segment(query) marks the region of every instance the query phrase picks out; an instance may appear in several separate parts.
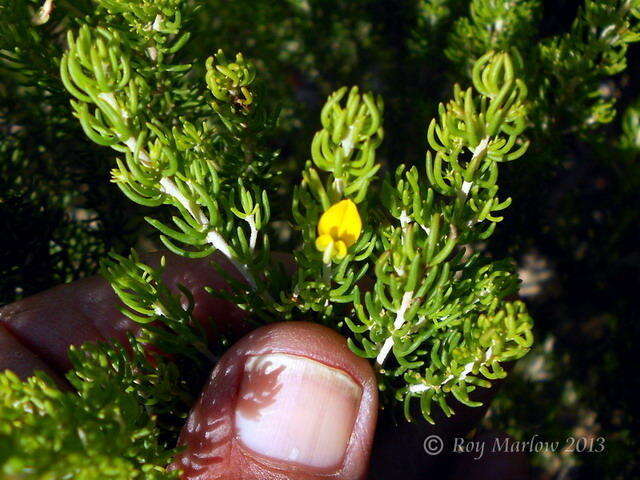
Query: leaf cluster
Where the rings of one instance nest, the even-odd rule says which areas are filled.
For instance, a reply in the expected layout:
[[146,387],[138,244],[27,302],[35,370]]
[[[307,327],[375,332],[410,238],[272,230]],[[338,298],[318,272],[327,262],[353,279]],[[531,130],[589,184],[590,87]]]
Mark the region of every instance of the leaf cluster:
[[[467,396],[479,386],[486,387],[490,384],[470,374],[487,373],[486,364],[496,365],[496,375],[502,374],[497,362],[522,357],[531,346],[531,321],[522,304],[503,303],[517,291],[518,282],[511,261],[487,263],[476,250],[478,243],[488,238],[502,217],[496,214],[510,205],[510,199],[499,200],[497,183],[499,164],[522,157],[529,143],[520,137],[526,124],[526,87],[516,74],[517,69],[508,53],[489,53],[476,62],[473,73],[474,87],[464,91],[456,86],[453,100],[439,108],[439,118],[432,121],[428,130],[429,143],[435,154],[427,152],[426,175],[414,167],[401,166],[383,183],[384,204],[392,220],[378,229],[379,243],[375,258],[375,286],[362,297],[357,294],[354,303],[357,318],[344,320],[356,337],[349,340],[352,349],[362,356],[375,359],[382,375],[385,391],[394,392],[396,398],[405,402],[407,413],[410,398],[420,397],[425,418],[432,422],[431,402],[436,400],[447,416],[453,413],[446,400],[449,393],[466,405],[477,406]],[[508,336],[517,338],[511,350],[500,360],[496,349],[506,331],[485,334],[497,336],[481,346],[474,339],[480,333],[470,334],[470,327],[484,329],[487,325],[481,318],[509,318]],[[433,362],[434,357],[447,358],[445,362]]]
[[88,344],[79,348],[71,347],[70,356],[75,368],[66,376],[76,391],[62,390],[43,374],[37,374],[24,382],[9,371],[0,374],[0,477],[5,478],[28,478],[129,479],[135,478],[158,479],[177,478],[177,472],[166,469],[174,452],[163,439],[163,430],[175,438],[176,421],[186,415],[183,393],[176,367],[157,358],[151,363],[141,346],[131,338],[134,353],[131,355],[120,345]]

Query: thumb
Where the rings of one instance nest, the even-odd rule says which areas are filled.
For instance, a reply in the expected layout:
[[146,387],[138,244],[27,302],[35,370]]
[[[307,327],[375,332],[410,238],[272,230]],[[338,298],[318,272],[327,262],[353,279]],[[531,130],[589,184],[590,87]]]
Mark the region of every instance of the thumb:
[[352,353],[340,335],[321,325],[302,322],[286,322],[263,327],[246,336],[236,344],[220,359],[182,431],[180,442],[184,449],[173,465],[183,471],[183,479],[268,480],[301,480],[331,477],[337,480],[359,480],[366,476],[378,407],[377,390],[374,374],[368,362]]

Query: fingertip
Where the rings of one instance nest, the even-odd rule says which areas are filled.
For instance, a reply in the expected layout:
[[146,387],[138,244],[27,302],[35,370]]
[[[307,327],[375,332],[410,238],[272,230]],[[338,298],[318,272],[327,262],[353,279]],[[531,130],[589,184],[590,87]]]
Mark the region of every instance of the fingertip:
[[362,479],[366,475],[378,406],[376,381],[370,365],[349,350],[343,337],[321,325],[299,322],[286,322],[263,327],[244,337],[221,358],[181,434],[181,443],[187,447],[176,463],[184,472],[183,478],[239,478],[312,479],[330,476],[337,479]]

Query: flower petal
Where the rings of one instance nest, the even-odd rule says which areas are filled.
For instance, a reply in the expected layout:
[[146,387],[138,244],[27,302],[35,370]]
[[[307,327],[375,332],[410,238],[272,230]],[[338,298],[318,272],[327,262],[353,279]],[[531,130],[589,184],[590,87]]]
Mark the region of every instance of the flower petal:
[[324,252],[329,246],[333,241],[333,238],[329,235],[321,235],[316,239],[315,243],[316,247],[319,251]]
[[344,258],[346,256],[347,252],[347,245],[342,241],[337,241],[334,245],[334,255],[333,253],[334,258],[340,260]]
[[348,247],[354,244],[360,236],[362,228],[362,222],[357,208],[354,202],[348,198],[333,205],[321,216],[317,231],[321,235],[329,235],[335,240],[342,240],[345,244]]

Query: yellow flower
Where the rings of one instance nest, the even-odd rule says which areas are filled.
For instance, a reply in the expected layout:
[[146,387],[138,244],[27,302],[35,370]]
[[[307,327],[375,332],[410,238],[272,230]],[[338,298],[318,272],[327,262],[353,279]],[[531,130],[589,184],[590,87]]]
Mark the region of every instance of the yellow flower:
[[357,208],[353,201],[346,199],[333,205],[322,214],[318,226],[318,237],[315,242],[316,248],[324,254],[324,262],[329,264],[332,259],[339,260],[345,257],[347,253],[347,249],[357,241],[361,233],[362,227],[361,219]]

